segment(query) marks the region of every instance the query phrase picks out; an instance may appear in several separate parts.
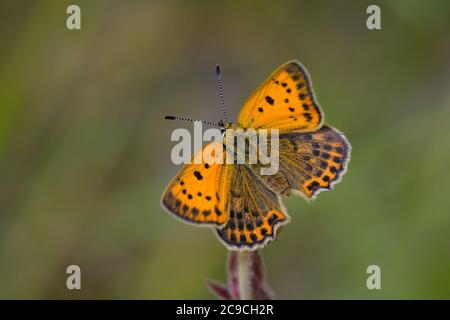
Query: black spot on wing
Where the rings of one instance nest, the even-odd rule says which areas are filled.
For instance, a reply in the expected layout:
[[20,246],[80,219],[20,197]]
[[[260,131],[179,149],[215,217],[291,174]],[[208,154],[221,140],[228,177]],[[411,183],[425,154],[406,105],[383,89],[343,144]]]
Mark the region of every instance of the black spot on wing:
[[199,171],[194,171],[194,173],[193,173],[195,177],[199,180],[202,180],[203,178],[203,177]]
[[311,122],[312,121],[312,117],[310,113],[304,112],[306,113],[302,113],[302,114],[307,122]]
[[209,210],[205,210],[201,213],[206,217],[209,216],[211,213],[211,211]]
[[275,102],[273,98],[269,96],[266,96],[265,99],[266,100],[268,104],[273,105],[274,105],[274,101]]

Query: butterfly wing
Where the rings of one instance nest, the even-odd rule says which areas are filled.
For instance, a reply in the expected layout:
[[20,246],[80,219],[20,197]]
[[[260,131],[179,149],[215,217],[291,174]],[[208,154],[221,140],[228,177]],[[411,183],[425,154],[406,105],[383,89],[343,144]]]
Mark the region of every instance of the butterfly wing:
[[236,171],[231,189],[229,220],[225,226],[216,230],[219,239],[231,250],[254,250],[264,247],[268,241],[275,239],[277,228],[289,221],[289,216],[285,213],[278,195],[268,188],[261,178],[249,167],[245,165],[235,165]]
[[[271,176],[261,176],[267,185],[276,193],[282,195],[289,195],[291,190],[298,192],[308,199],[314,198],[320,191],[331,189],[341,179],[345,172],[350,157],[351,147],[344,135],[335,129],[325,125],[315,132],[307,133],[297,131],[281,132],[279,136],[279,171],[275,174]],[[254,165],[253,168],[258,174],[259,171],[259,165]]]
[[[181,170],[170,183],[164,193],[161,202],[164,209],[187,222],[202,225],[213,225],[220,226],[227,222],[228,218],[229,190],[233,175],[234,170],[232,165],[205,162],[200,164],[195,164],[193,160],[191,163],[184,166]],[[201,153],[213,154],[216,148],[221,148],[222,144],[214,142],[205,146],[195,157],[201,157]]]
[[313,90],[309,76],[305,68],[298,61],[292,61],[283,65],[279,68],[248,98],[240,112],[238,118],[238,126],[245,129],[250,128],[265,128],[285,130],[297,130],[305,132],[317,130],[322,124],[324,119],[321,109],[314,96]]

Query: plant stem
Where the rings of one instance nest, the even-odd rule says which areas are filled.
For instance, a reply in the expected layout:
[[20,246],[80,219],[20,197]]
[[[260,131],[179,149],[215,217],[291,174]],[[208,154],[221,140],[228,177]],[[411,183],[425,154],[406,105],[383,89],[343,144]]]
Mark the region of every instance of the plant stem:
[[240,300],[250,300],[253,298],[250,286],[250,258],[251,253],[246,251],[238,252],[238,274],[239,284]]

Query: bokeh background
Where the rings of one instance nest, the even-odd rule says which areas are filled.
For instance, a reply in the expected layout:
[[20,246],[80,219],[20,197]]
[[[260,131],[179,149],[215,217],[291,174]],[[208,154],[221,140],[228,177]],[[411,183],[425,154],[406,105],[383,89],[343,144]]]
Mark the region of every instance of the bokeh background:
[[[172,129],[182,126],[192,129],[190,124],[163,121],[164,114],[175,114],[216,121],[220,118],[214,69],[217,62],[222,65],[226,104],[234,119],[249,93],[279,65],[290,59],[298,59],[310,70],[318,98],[325,111],[327,122],[344,131],[354,148],[347,176],[332,192],[324,192],[310,205],[298,197],[286,201],[292,220],[276,241],[263,250],[269,283],[279,299],[373,299],[450,298],[450,165],[450,1],[257,1],[67,1],[9,1],[0,3],[0,298],[28,298],[213,299],[205,286],[205,279],[225,280],[226,250],[209,230],[181,224],[159,208],[160,195],[178,169],[170,159]],[[366,6],[377,3],[382,9],[382,31],[369,31],[366,27]],[[82,291],[69,291],[66,287],[66,266],[77,263],[82,269]],[[66,30],[66,7],[74,2],[81,7],[82,31]],[[382,267],[382,290],[366,289],[366,268],[373,263]]]

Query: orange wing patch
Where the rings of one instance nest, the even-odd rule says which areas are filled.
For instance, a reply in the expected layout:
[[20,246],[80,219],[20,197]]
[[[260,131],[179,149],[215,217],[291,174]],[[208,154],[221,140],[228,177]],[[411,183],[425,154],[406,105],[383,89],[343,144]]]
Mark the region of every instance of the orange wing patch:
[[[228,218],[229,190],[229,184],[232,178],[234,169],[232,165],[227,165],[211,163],[196,164],[192,163],[184,166],[171,182],[163,195],[162,202],[162,206],[169,212],[182,219],[187,222],[206,225],[215,225],[220,226],[227,222]],[[214,142],[204,147],[201,152],[216,147],[217,143]],[[199,157],[198,153],[195,157]]]
[[238,118],[238,126],[245,129],[250,128],[268,128],[284,130],[298,130],[304,132],[314,131],[322,125],[324,119],[323,114],[315,98],[309,76],[305,68],[298,61],[292,61],[283,65],[278,69],[248,98],[240,112]]
[[251,168],[244,165],[237,165],[235,179],[231,188],[230,211],[228,223],[222,228],[217,230],[217,234],[224,244],[231,250],[253,250],[264,247],[268,241],[275,240],[277,228],[289,221],[289,217],[285,214],[278,196],[268,188],[260,178],[255,174]]

